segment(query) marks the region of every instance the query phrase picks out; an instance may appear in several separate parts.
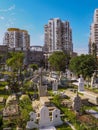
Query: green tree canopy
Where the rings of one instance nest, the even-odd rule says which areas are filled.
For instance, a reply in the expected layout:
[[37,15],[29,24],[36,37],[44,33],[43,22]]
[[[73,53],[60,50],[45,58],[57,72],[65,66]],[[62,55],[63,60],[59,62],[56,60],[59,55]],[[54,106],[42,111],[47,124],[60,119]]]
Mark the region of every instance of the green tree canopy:
[[[19,82],[18,82],[20,79],[17,77],[19,76],[23,77],[21,75],[22,65],[23,67],[24,54],[21,52],[11,52],[8,57],[7,62],[6,60],[7,65],[11,67],[11,71],[10,74],[11,78],[9,82],[11,90],[15,90],[13,91],[15,92],[19,91]],[[21,79],[22,82],[22,77]],[[18,73],[19,71],[19,75]]]
[[82,53],[82,55],[75,57],[70,60],[70,70],[76,74],[78,75],[82,74],[84,78],[89,77],[91,77],[93,72],[94,72],[94,69],[95,71],[97,66],[96,62],[96,58],[95,60],[94,56],[90,55],[83,55]]
[[64,52],[60,51],[58,51],[54,52],[51,56],[50,54],[49,60],[50,66],[51,66],[53,70],[60,71],[64,71],[66,67],[66,62],[67,58]]
[[38,65],[36,64],[30,64],[30,66],[34,71],[37,70],[38,70]]
[[13,52],[11,53],[10,54],[10,55],[7,60],[6,62],[8,66],[9,66],[13,69],[11,70],[16,70],[17,69],[18,70],[19,68],[20,70],[23,64],[24,54],[21,52]]

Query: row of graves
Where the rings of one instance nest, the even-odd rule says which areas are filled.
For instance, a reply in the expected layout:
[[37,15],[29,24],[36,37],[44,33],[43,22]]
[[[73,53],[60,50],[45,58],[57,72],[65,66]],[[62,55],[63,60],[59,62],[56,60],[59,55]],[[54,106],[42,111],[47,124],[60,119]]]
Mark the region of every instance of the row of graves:
[[[49,73],[49,77],[48,80],[54,81],[54,80],[58,82],[58,85],[67,86],[68,86],[68,84],[70,81],[77,80],[77,77],[69,70],[67,68],[65,73],[61,72],[60,73],[59,75],[58,73],[54,71],[48,72]],[[93,88],[98,88],[98,72],[96,69],[91,78],[90,86]],[[79,80],[81,80],[81,82],[83,78],[81,74]],[[40,73],[41,69],[40,68],[38,72]],[[46,70],[43,70],[43,74],[45,71]]]
[[[13,121],[14,118],[14,120],[20,116],[19,106],[18,103],[17,98],[15,94],[13,94],[9,96],[5,102],[2,114],[3,118],[3,124],[7,122],[5,121],[10,121],[8,120]],[[7,128],[5,127],[4,126],[3,130],[12,130],[12,127],[11,129],[10,124],[8,124]]]
[[[54,127],[62,124],[63,124],[63,120],[62,122],[61,117],[60,110],[53,105],[53,103],[51,106],[51,101],[49,101],[53,98],[48,96],[47,95],[47,85],[42,86],[44,85],[41,84],[42,76],[38,87],[39,97],[40,97],[39,100],[36,100],[32,102],[32,104],[34,111],[29,113],[30,117],[30,121],[27,122],[26,129],[40,128],[38,129],[40,130],[44,130],[49,129],[53,130],[57,129]],[[52,84],[52,90],[54,94],[59,94],[64,97],[64,96],[68,96],[72,97],[70,101],[68,103],[67,101],[69,100],[65,100],[64,102],[61,103],[66,106],[64,107],[68,107],[68,106],[73,109],[76,113],[81,114],[81,108],[83,104],[87,104],[88,103],[88,99],[87,98],[83,98],[82,96],[82,98],[77,94],[79,93],[75,93],[74,97],[72,92],[72,95],[69,95],[71,94],[67,92],[67,90],[63,92],[59,92],[58,89],[58,85],[59,83],[57,79],[55,79]],[[84,90],[84,81],[82,76],[80,76],[78,90],[79,92],[83,92]],[[67,104],[69,104],[67,106],[66,104]]]
[[[98,96],[97,94],[86,91],[84,88],[85,83],[84,82],[84,78],[82,76],[81,74],[78,80],[78,84],[76,85],[78,85],[76,90],[72,89],[71,89],[61,92],[58,91],[58,83],[60,82],[54,81],[53,87],[52,85],[52,89],[53,93],[61,95],[63,98],[67,96],[70,97],[71,100],[66,100],[66,99],[61,103],[67,107],[72,108],[73,108],[73,111],[74,109],[76,113],[81,114],[81,110],[82,106],[86,105],[88,106],[92,104],[94,106],[98,105]],[[69,71],[67,75],[69,75],[68,77],[70,78],[70,74]],[[97,112],[95,111],[96,114],[98,114]],[[98,119],[98,115],[96,116]],[[79,92],[80,94],[80,95],[78,94]]]
[[[30,130],[31,129],[35,128],[39,128],[39,130],[56,130],[56,127],[54,126],[58,126],[63,124],[63,120],[62,122],[61,117],[60,110],[54,106],[51,102],[52,97],[47,96],[47,85],[44,85],[44,87],[41,83],[42,78],[41,77],[40,83],[38,87],[39,97],[40,97],[39,100],[36,101],[36,100],[32,102],[32,104],[34,111],[29,113],[30,117],[30,121],[27,122],[26,129]],[[88,102],[88,100],[82,100],[80,96],[79,97],[78,92],[73,99],[74,100],[70,100],[70,102],[64,101],[66,102],[62,102],[65,107],[69,107],[66,105],[64,105],[68,103],[68,104],[76,113],[81,114],[81,108],[84,101],[86,104],[86,101]],[[52,90],[54,94],[59,94],[64,98],[65,94],[66,96],[66,91],[62,92],[59,92],[58,89],[58,85],[59,83],[57,79],[55,79],[52,84]],[[80,91],[84,91],[84,84],[82,76],[81,75],[79,83],[79,87],[78,90]],[[68,96],[70,96],[69,93]]]
[[[61,117],[60,110],[53,105],[51,105],[51,101],[49,101],[53,98],[52,97],[48,96],[47,89],[47,85],[42,85],[42,74],[40,77],[40,81],[38,85],[39,100],[32,101],[32,106],[34,110],[34,111],[29,113],[30,117],[30,121],[27,122],[26,129],[28,130],[32,130],[30,129],[36,128],[40,130],[56,130],[55,126],[58,126],[63,124],[63,120],[62,122]],[[57,81],[53,81],[55,82],[52,85],[55,87],[52,89],[57,91],[58,90],[58,86]]]
[[[62,125],[63,123],[63,121],[61,119],[61,113],[59,109],[54,106],[51,102],[52,97],[48,96],[47,91],[47,85],[42,85],[42,74],[40,77],[40,81],[38,85],[39,100],[36,100],[32,101],[32,107],[34,111],[32,111],[29,113],[30,119],[27,123],[26,126],[26,130],[31,130],[35,128],[41,130],[56,130],[56,126]],[[78,95],[78,93],[73,94],[73,92],[69,91],[59,92],[58,89],[59,80],[55,79],[52,83],[52,90],[54,94],[60,94],[64,99],[65,97],[63,96],[68,96],[72,99],[70,101],[66,100],[63,100],[62,104],[66,106],[64,107],[69,107],[73,108],[73,109],[76,113],[81,114],[81,108],[83,104],[87,104],[88,102],[88,98],[84,98],[84,97]],[[4,110],[3,111],[3,116],[4,120],[10,117],[10,116],[15,117],[19,115],[19,109],[16,96],[14,95],[10,95],[6,102],[6,106]],[[78,92],[84,92],[84,80],[82,76],[80,76],[78,86]]]
[[[86,85],[90,85],[92,89],[93,88],[98,88],[98,70],[95,70],[91,78],[90,84],[88,83],[86,83]],[[67,78],[67,79],[72,80],[76,80],[78,77],[75,76],[71,71],[67,69],[65,74]],[[84,78],[82,76],[82,75],[81,74],[79,80]],[[84,81],[83,80],[83,82],[84,82]]]
[[[30,121],[27,122],[26,128],[29,129],[38,128],[42,130],[43,130],[46,129],[44,130],[51,128],[51,130],[56,130],[55,126],[59,126],[59,125],[63,124],[63,123],[60,116],[60,110],[56,108],[53,110],[51,111],[53,112],[49,111],[49,108],[48,107],[44,105],[45,106],[43,106],[39,109],[40,110],[35,113],[36,112],[30,112],[29,116],[30,114]],[[52,116],[50,116],[51,114],[49,113],[52,113]]]

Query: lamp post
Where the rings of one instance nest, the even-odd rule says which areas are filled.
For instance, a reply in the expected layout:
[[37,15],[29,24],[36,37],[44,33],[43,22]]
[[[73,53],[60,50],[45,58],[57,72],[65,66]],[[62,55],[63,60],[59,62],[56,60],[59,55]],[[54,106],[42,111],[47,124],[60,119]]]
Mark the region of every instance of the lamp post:
[[49,66],[47,65],[49,65],[48,62],[48,57],[49,55],[48,54],[44,54],[45,58],[45,69],[47,70]]
[[44,54],[45,64],[45,71],[46,69],[46,58],[47,54]]

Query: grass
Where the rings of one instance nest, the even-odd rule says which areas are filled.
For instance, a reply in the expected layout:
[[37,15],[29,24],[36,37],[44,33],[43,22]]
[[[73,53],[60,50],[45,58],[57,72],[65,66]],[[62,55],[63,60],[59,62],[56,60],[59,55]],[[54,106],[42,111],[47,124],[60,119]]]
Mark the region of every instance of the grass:
[[[30,117],[29,118],[29,114],[32,110],[33,112],[32,103],[29,98],[28,96],[26,97],[25,97],[21,100],[19,102],[20,111],[21,115],[21,122],[19,122],[20,126],[23,126],[21,127],[25,128],[26,124]],[[22,121],[22,125],[21,123]]]
[[5,106],[0,104],[0,111],[2,111],[4,107]]
[[[54,96],[54,97],[52,102],[61,110],[61,114],[62,112],[65,116],[64,115],[63,120],[65,118],[74,126],[76,126],[74,127],[78,130],[80,130],[80,124],[81,126],[81,130],[89,130],[90,129],[91,130],[92,130],[89,125],[89,123],[89,122],[85,122],[85,123],[82,121],[80,122],[79,118],[77,118],[74,111],[71,110],[73,109],[68,109],[68,108],[62,105],[61,106],[62,99],[60,99],[59,95],[58,95]],[[94,120],[94,122],[97,126],[98,128],[98,120],[97,120],[91,116],[90,115],[88,119],[91,118],[92,120],[91,121],[93,122],[90,122],[92,125],[93,123]],[[60,130],[64,130],[62,126],[62,129],[57,129]],[[84,115],[84,120],[86,117],[86,115]],[[91,109],[90,105],[89,108]],[[84,109],[86,109],[85,107]],[[89,127],[89,129],[87,128]]]
[[69,127],[71,126],[68,126],[65,122],[64,124],[56,127],[57,130],[73,130]]
[[87,85],[85,88],[90,91],[98,94],[98,88],[93,88],[89,87],[88,89]]
[[90,109],[97,111],[98,113],[98,106],[84,106],[84,108],[82,109],[87,110],[92,110]]

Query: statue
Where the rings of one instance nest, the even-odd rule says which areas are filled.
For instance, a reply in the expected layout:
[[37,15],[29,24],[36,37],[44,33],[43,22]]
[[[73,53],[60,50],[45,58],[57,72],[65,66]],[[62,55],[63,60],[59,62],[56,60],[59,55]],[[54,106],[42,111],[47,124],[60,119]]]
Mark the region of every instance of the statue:
[[83,75],[80,75],[78,87],[78,91],[84,91],[84,80],[82,76]]

